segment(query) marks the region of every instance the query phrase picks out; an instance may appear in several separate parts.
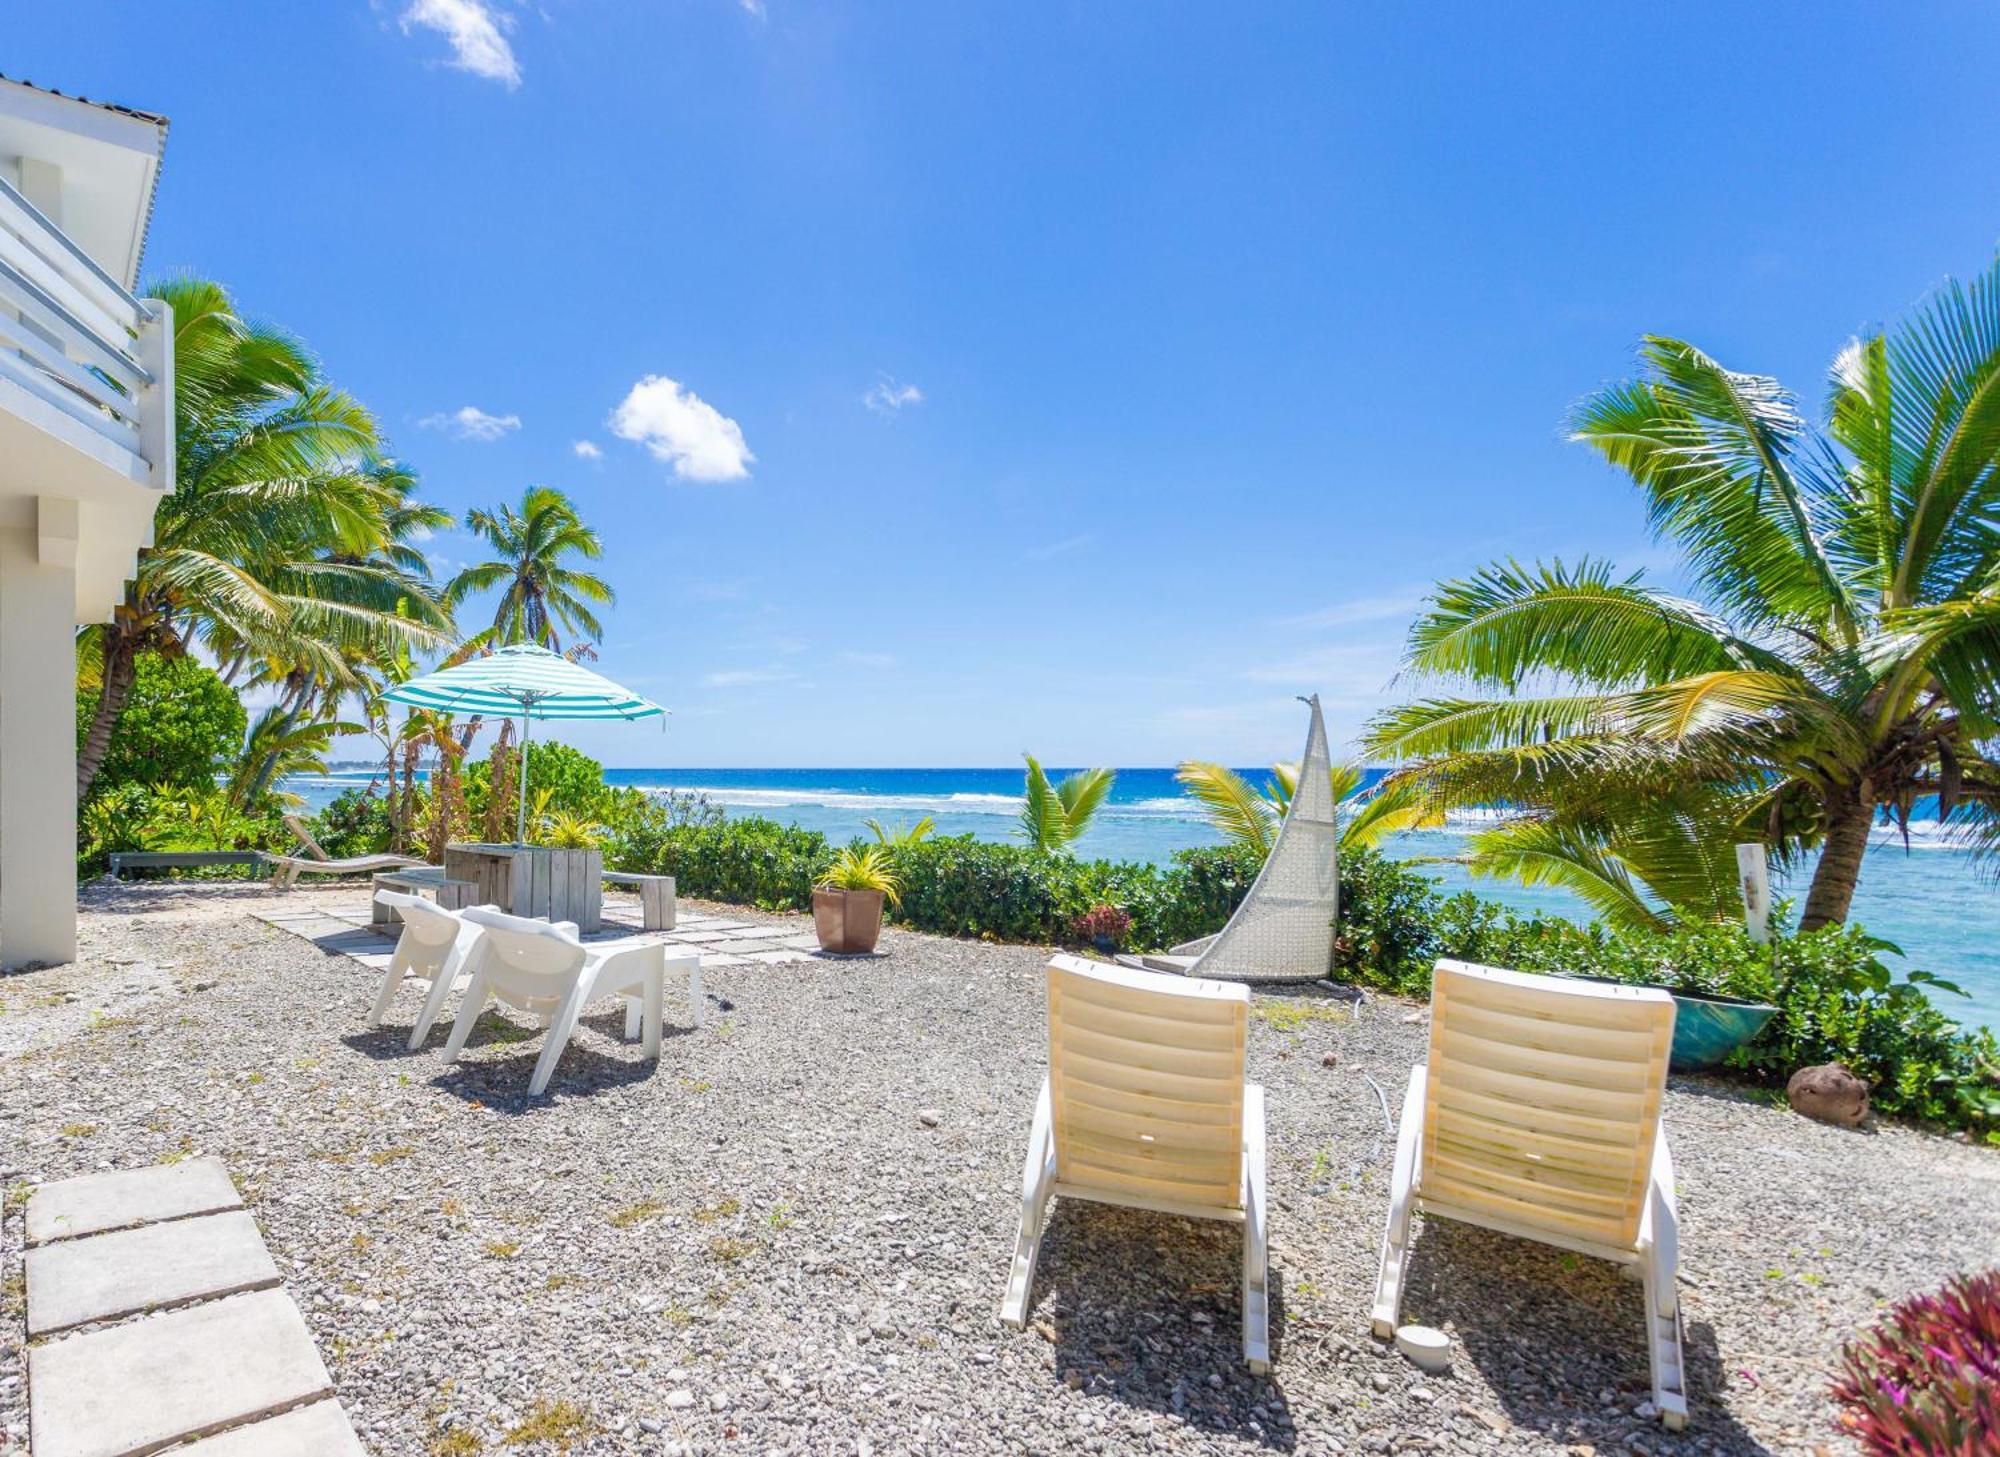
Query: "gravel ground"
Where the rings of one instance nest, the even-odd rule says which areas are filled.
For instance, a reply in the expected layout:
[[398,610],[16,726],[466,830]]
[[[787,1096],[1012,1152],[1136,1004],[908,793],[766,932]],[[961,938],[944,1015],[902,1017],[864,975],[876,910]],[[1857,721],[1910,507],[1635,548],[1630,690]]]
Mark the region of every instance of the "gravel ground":
[[1448,1377],[1422,1377],[1366,1331],[1392,1147],[1374,1080],[1394,1108],[1426,1034],[1420,1006],[1258,995],[1250,1061],[1269,1098],[1276,1374],[1255,1380],[1239,1362],[1237,1237],[1226,1228],[1060,1201],[1045,1241],[1030,1330],[1007,1331],[995,1317],[1014,1241],[1020,1156],[1045,1059],[1040,951],[889,932],[878,959],[713,971],[708,1026],[696,1033],[672,1020],[657,1069],[619,1040],[615,1006],[598,1009],[541,1102],[524,1097],[539,1035],[497,1023],[454,1069],[400,1046],[418,999],[407,990],[380,1034],[362,1028],[374,974],[248,917],[277,898],[257,887],[91,888],[79,965],[0,979],[0,1177],[8,1185],[0,1378],[0,1452],[25,1449],[18,1198],[33,1182],[195,1153],[220,1155],[242,1185],[367,1445],[383,1457],[518,1453],[839,1452],[1843,1452],[1822,1394],[1839,1340],[1884,1301],[1992,1259],[2000,1248],[2000,1156],[1898,1127],[1836,1131],[1704,1081],[1675,1079],[1667,1107],[1680,1182],[1692,1427],[1676,1438],[1634,1413],[1649,1391],[1638,1290],[1607,1265],[1441,1222],[1418,1234],[1406,1314],[1452,1333],[1457,1361]]

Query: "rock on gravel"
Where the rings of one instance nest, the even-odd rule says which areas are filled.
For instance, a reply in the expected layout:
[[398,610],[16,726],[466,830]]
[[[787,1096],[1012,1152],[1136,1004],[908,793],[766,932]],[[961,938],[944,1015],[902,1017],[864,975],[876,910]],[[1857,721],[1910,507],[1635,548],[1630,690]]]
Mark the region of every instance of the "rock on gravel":
[[[1250,1073],[1268,1088],[1276,1372],[1257,1379],[1239,1361],[1240,1236],[1227,1228],[1059,1200],[1045,1242],[1028,1331],[1005,1330],[995,1318],[1014,1241],[1020,1159],[1045,1062],[1042,951],[886,932],[881,959],[715,969],[706,1028],[671,1022],[657,1067],[621,1040],[617,1005],[593,1007],[543,1101],[524,1096],[541,1035],[529,1025],[491,1019],[456,1068],[401,1048],[418,999],[407,991],[379,1033],[363,1028],[374,974],[248,917],[276,897],[259,887],[174,887],[91,894],[84,964],[0,980],[0,1175],[12,1185],[202,1153],[223,1158],[237,1179],[369,1451],[421,1455],[449,1431],[489,1453],[842,1452],[1733,1453],[1847,1451],[1822,1392],[1840,1339],[1888,1300],[1989,1260],[2000,1245],[2000,1156],[1886,1123],[1865,1133],[1816,1124],[1715,1082],[1676,1079],[1667,1100],[1680,1186],[1692,1427],[1678,1438],[1652,1422],[1638,1288],[1607,1265],[1442,1222],[1417,1235],[1406,1315],[1453,1337],[1451,1372],[1424,1375],[1367,1333],[1393,1141],[1370,1078],[1396,1103],[1427,1032],[1420,1006],[1256,995]],[[4,1250],[9,1340],[0,1345],[0,1452],[24,1444],[18,1199],[10,1199]],[[796,935],[806,920],[728,913]]]

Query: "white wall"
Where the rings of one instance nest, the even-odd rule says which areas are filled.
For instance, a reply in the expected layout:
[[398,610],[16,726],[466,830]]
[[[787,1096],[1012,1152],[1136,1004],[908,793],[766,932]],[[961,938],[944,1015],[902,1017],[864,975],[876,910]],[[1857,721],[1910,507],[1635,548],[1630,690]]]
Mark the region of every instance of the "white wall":
[[67,962],[75,959],[75,585],[73,533],[65,552],[63,532],[75,530],[73,513],[69,522],[49,521],[49,532],[33,527],[0,530],[0,969]]

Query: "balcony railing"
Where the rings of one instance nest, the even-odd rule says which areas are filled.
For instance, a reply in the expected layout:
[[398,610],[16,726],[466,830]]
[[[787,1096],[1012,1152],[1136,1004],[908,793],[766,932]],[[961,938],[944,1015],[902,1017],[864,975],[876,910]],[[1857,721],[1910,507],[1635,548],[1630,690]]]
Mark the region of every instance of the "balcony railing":
[[0,378],[20,387],[50,409],[130,454],[127,474],[142,475],[155,490],[172,488],[172,405],[170,317],[164,304],[134,297],[9,184],[0,179]]

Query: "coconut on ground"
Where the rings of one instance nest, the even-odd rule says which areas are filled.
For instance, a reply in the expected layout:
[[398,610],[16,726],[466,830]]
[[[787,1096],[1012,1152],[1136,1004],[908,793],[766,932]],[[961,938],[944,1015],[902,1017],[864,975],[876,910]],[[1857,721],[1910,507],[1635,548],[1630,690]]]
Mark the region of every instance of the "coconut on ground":
[[[1813,1123],[1723,1083],[1675,1078],[1666,1105],[1680,1185],[1692,1426],[1676,1438],[1638,1411],[1649,1391],[1637,1286],[1592,1260],[1439,1222],[1419,1232],[1405,1317],[1447,1329],[1457,1358],[1449,1376],[1424,1377],[1366,1331],[1393,1143],[1375,1086],[1395,1109],[1427,1031],[1421,1005],[1377,999],[1357,1018],[1331,999],[1256,994],[1250,1074],[1268,1088],[1276,1372],[1253,1379],[1239,1360],[1235,1230],[1058,1201],[1027,1332],[996,1321],[1014,1235],[1020,1160],[1045,1059],[1040,951],[889,932],[879,959],[711,971],[708,1026],[695,1033],[674,1012],[657,1068],[620,1040],[616,1006],[596,1009],[542,1101],[524,1096],[539,1033],[495,1016],[456,1068],[401,1048],[418,996],[407,990],[380,1033],[363,1028],[375,973],[252,919],[253,910],[360,900],[355,886],[275,893],[249,885],[93,887],[84,906],[82,963],[0,981],[0,1174],[9,1186],[203,1152],[231,1166],[370,1450],[400,1453],[757,1451],[1384,1451],[1427,1437],[1433,1450],[1502,1453],[1847,1451],[1823,1394],[1841,1339],[1889,1300],[1990,1260],[2000,1244],[2000,1155],[1898,1126],[1858,1133]],[[26,1442],[18,1224],[6,1231],[7,1338],[0,1353],[0,1449]]]

